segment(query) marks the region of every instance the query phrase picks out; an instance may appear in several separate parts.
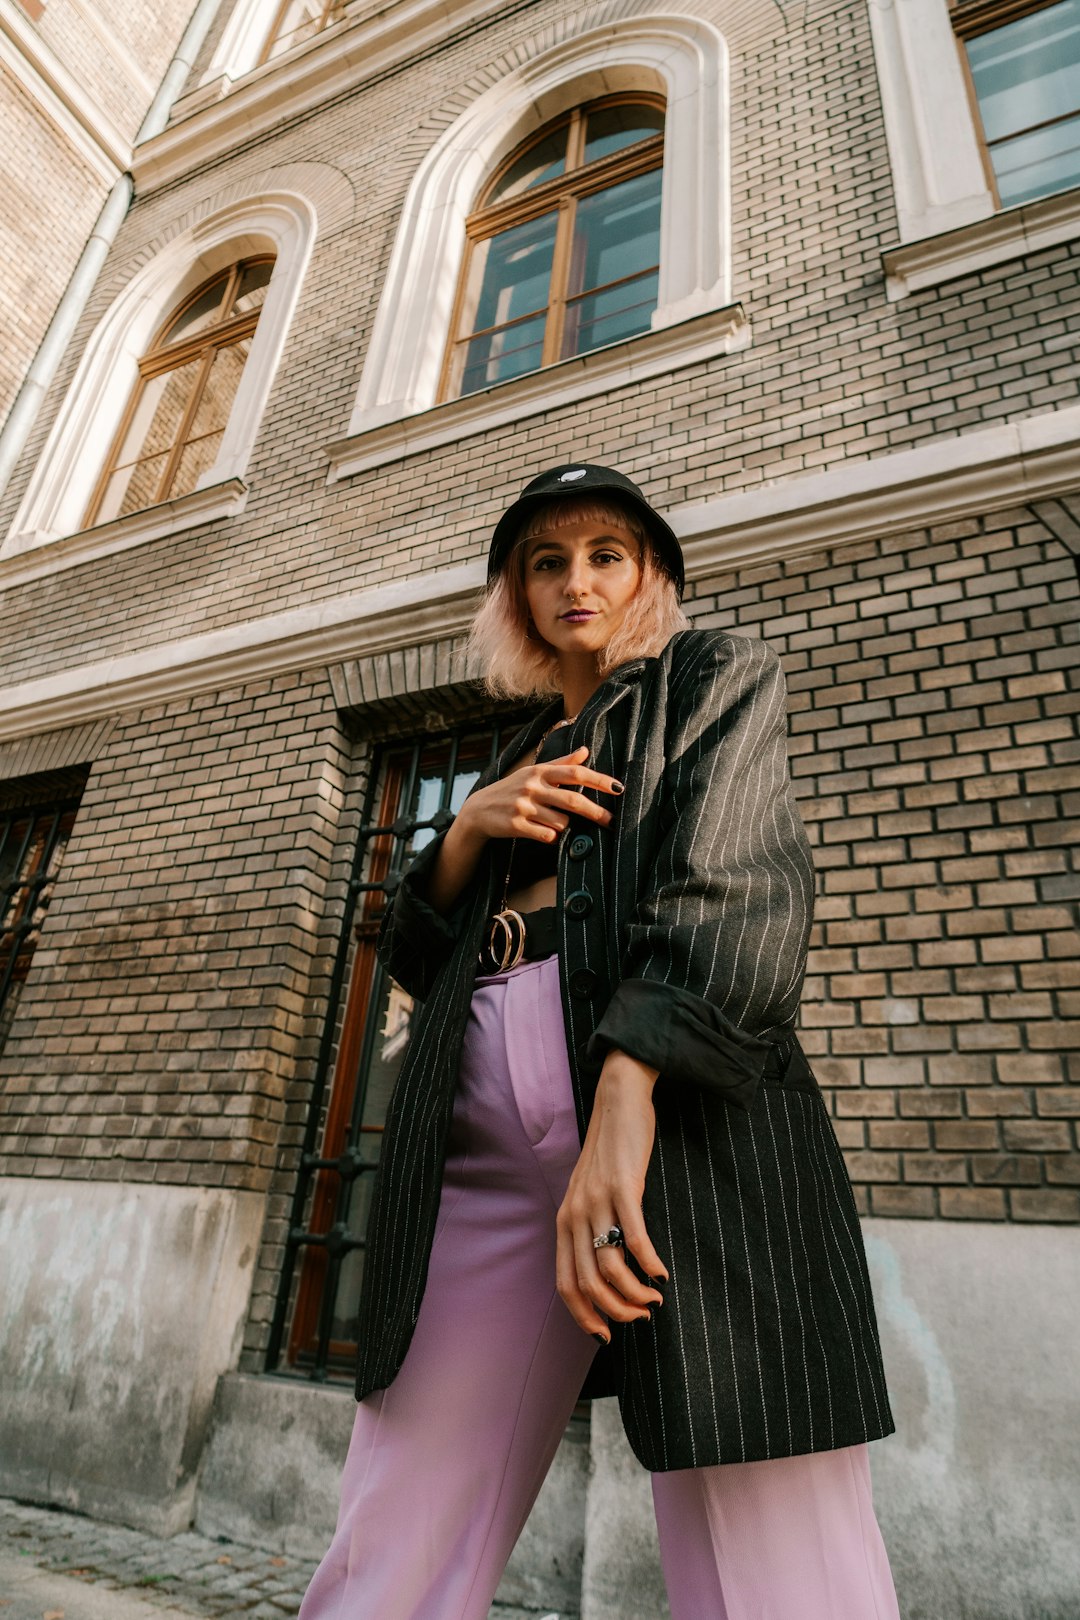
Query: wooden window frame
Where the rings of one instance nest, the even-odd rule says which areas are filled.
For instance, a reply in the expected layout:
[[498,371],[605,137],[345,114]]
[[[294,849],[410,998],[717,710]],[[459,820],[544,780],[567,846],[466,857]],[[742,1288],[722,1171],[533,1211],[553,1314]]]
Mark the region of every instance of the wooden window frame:
[[[966,45],[967,41],[994,31],[1020,19],[1052,8],[1061,0],[949,0],[949,9],[974,126],[976,132],[986,180],[997,210],[1004,208],[1001,198]],[[1002,139],[1014,139],[1041,125],[1034,125],[1011,133]],[[1061,122],[1063,118],[1047,122]],[[1063,116],[1075,117],[1075,113]]]
[[[561,356],[567,305],[575,300],[567,292],[577,206],[582,199],[663,167],[665,130],[606,157],[583,162],[588,115],[612,106],[650,106],[667,115],[663,96],[638,92],[606,95],[580,104],[534,131],[508,154],[484,187],[478,207],[465,221],[466,248],[454,298],[450,330],[441,370],[436,402],[441,403],[460,397],[459,358],[468,343],[484,333],[480,330],[463,330],[475,251],[479,245],[504,231],[553,211],[558,214],[547,305],[518,319],[535,320],[541,313],[546,321],[539,370],[558,361]],[[486,202],[507,172],[532,148],[563,126],[569,126],[564,173],[555,178],[502,201]],[[591,296],[619,283],[614,282],[588,290]]]
[[167,499],[187,442],[187,434],[200,405],[216,354],[253,336],[263,307],[214,323],[193,335],[171,344],[164,342],[167,333],[193,304],[215,283],[227,276],[219,308],[230,308],[244,272],[253,266],[276,263],[271,254],[257,254],[234,262],[225,272],[219,270],[206,279],[171,310],[158,329],[145,356],[139,362],[139,374],[91,496],[81,527],[90,529],[96,521],[110,481],[118,467],[119,458],[148,381],[201,359],[201,367],[175,433],[154,497],[145,504],[152,507]]
[[[273,48],[279,38],[282,25],[292,0],[279,0],[274,19],[265,39],[254,66],[261,67],[273,58]],[[344,0],[325,0],[317,27],[303,40],[295,43],[306,43],[308,39],[315,38],[333,24],[341,19]]]

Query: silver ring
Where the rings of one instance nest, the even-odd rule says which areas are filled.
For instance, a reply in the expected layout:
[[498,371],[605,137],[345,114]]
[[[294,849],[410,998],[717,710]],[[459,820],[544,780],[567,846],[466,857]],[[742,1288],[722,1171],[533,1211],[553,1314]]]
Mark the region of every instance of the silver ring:
[[597,1250],[607,1247],[622,1247],[624,1242],[622,1230],[617,1226],[613,1226],[605,1233],[593,1238],[593,1247]]

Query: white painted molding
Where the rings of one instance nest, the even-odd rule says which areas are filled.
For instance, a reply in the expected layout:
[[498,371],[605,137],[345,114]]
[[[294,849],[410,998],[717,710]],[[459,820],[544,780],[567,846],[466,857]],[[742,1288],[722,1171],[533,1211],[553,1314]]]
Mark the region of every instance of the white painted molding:
[[[909,531],[975,513],[1000,510],[1074,492],[1080,484],[1080,410],[1079,406],[997,425],[892,455],[791,478],[769,486],[666,512],[684,547],[689,580],[707,580],[736,568]],[[65,671],[0,690],[0,740],[50,731],[125,710],[466,632],[484,584],[486,562],[478,561],[430,572]]]
[[750,327],[742,305],[735,303],[712,313],[598,349],[465,397],[339,440],[326,446],[331,464],[327,482],[344,479],[444,445],[460,443],[468,438],[657,376],[720,354],[739,351],[750,345]]
[[993,214],[996,205],[987,179],[956,38],[949,16],[947,0],[867,0],[901,240],[905,242],[954,229]]
[[168,129],[136,148],[132,166],[137,191],[141,196],[227,154],[237,143],[256,140],[286,120],[306,113],[332,97],[348,92],[433,48],[461,30],[505,8],[505,0],[402,0],[388,7],[383,0],[357,21],[350,12],[342,23],[246,74],[236,85],[225,68],[214,66],[209,82],[220,82],[211,105],[200,105],[193,95],[190,115],[184,116],[186,99],[177,103]]
[[67,142],[108,186],[130,166],[131,146],[104,111],[87,93],[28,21],[13,0],[0,0],[0,63],[7,67],[33,102]]
[[239,515],[246,505],[248,486],[238,478],[200,489],[70,536],[0,558],[0,591],[12,590],[30,582],[133,547],[215,521]]
[[995,265],[1052,245],[1080,238],[1080,186],[1014,207],[951,232],[885,250],[882,255],[888,299],[895,301],[919,290]]
[[900,452],[815,473],[800,474],[760,489],[735,493],[666,514],[687,551],[687,577],[697,579],[730,569],[910,531],[1080,490],[1080,405],[1020,418]]
[[723,38],[711,24],[688,16],[627,16],[571,38],[505,74],[478,97],[438,139],[416,171],[405,200],[375,319],[348,432],[351,437],[434,407],[466,239],[464,226],[483,184],[501,158],[528,135],[575,104],[610,91],[657,91],[666,98],[658,306],[651,321],[654,330],[727,305],[730,300],[730,231],[727,52]]
[[101,459],[112,440],[138,376],[138,360],[171,308],[204,279],[240,256],[267,250],[275,255],[275,267],[216,461],[200,480],[199,490],[243,478],[316,234],[317,212],[309,198],[283,189],[276,192],[263,174],[245,182],[255,195],[246,197],[230,187],[230,200],[209,216],[196,219],[158,251],[131,273],[91,336],[0,552],[0,560],[82,533],[82,519],[101,468]]

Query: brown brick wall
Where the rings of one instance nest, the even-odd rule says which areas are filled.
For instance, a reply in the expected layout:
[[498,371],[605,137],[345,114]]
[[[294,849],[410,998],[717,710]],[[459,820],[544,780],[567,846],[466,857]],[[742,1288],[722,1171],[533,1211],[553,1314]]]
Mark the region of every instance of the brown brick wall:
[[92,771],[36,955],[0,1060],[0,1172],[267,1188],[285,1125],[288,1087],[309,1062],[317,1044],[338,900],[330,884],[349,749],[336,718],[325,671],[264,682],[123,717]]
[[[109,190],[109,182],[86,159],[6,64],[0,71],[0,147],[5,157],[5,205],[0,215],[0,423],[10,408],[69,280]],[[23,7],[28,23],[122,139],[133,141],[194,7],[194,0],[125,0],[123,7],[50,0],[49,5]]]
[[824,1084],[864,1213],[1025,1220],[1080,1220],[1080,936],[1078,932],[1077,810],[1080,806],[1076,562],[1023,510],[732,574],[711,582],[699,621],[763,636],[782,654],[790,685],[790,757],[818,871],[818,901],[802,1011],[802,1040]]

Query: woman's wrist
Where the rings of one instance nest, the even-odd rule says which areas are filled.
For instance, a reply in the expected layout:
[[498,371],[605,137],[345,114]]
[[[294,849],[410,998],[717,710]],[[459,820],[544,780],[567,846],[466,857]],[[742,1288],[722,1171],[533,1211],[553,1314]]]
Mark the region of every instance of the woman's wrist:
[[428,903],[442,914],[448,913],[472,877],[480,858],[486,839],[484,834],[475,829],[463,806],[457,813],[444,835],[442,845],[428,878],[427,893]]
[[602,1092],[605,1100],[627,1101],[632,1098],[650,1100],[660,1070],[613,1046],[606,1054],[598,1084],[598,1097]]

